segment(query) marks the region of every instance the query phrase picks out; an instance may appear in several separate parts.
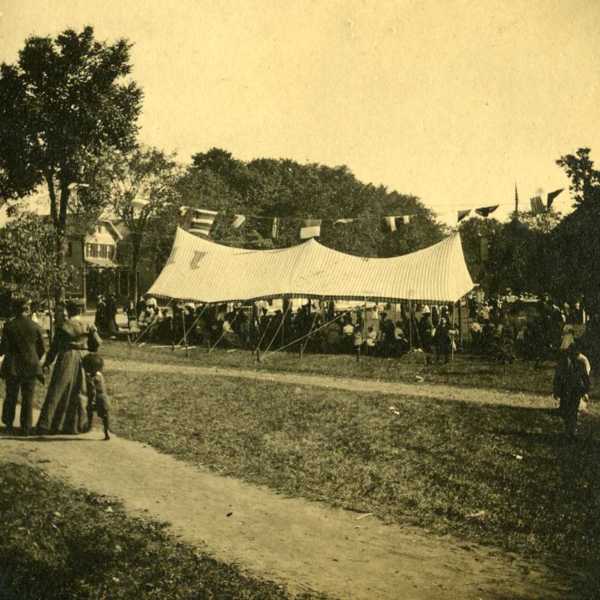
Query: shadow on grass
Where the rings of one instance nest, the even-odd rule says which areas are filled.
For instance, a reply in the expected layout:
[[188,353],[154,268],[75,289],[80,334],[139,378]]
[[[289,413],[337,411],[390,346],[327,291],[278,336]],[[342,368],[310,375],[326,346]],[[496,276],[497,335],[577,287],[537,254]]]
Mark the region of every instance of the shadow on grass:
[[0,439],[3,439],[13,441],[18,441],[26,443],[53,442],[93,442],[106,441],[102,438],[94,438],[71,436],[64,434],[60,434],[53,436],[42,436],[32,435],[26,436],[18,434],[11,434],[3,432],[0,432]]

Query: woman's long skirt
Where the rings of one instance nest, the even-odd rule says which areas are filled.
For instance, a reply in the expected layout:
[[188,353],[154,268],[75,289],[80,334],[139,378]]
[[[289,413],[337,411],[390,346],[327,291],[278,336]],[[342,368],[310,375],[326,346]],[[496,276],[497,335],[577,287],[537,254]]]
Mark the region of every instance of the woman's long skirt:
[[54,433],[75,434],[85,432],[87,428],[87,405],[88,401],[86,380],[83,368],[81,351],[75,350],[70,350],[58,355],[46,396],[37,425],[39,433]]

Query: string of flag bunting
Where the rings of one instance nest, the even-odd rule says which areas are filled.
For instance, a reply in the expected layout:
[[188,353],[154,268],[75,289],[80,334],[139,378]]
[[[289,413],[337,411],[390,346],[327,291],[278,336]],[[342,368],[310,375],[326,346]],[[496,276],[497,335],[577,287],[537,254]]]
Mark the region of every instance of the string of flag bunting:
[[[299,235],[301,240],[320,236],[323,221],[333,222],[334,225],[343,225],[363,220],[365,217],[360,217],[329,219],[311,219],[295,217],[272,217],[259,215],[235,214],[231,223],[232,228],[239,229],[249,219],[271,221],[271,237],[276,240],[279,235],[282,221],[300,223]],[[202,208],[186,207],[180,207],[181,226],[191,233],[205,237],[209,237],[212,226],[219,212]],[[530,198],[531,213],[536,214],[541,214],[550,210],[553,202],[565,188],[561,188],[547,194],[545,204],[540,194]],[[461,221],[474,212],[483,218],[487,218],[501,206],[498,204],[471,209],[457,210],[457,222]],[[390,232],[398,231],[398,224],[409,225],[414,215],[391,215],[382,217]],[[515,211],[518,212],[519,199],[517,189],[515,184]]]
[[[300,223],[299,235],[302,240],[320,236],[322,223],[327,220],[335,225],[347,224],[361,220],[361,218],[313,219],[290,217],[271,217],[242,214],[234,214],[231,223],[232,228],[238,229],[244,225],[248,219],[267,221],[271,222],[270,234],[273,239],[278,238],[282,221],[294,221]],[[218,211],[191,207],[180,207],[180,225],[191,233],[205,237],[209,237],[212,226],[219,213]],[[384,216],[384,220],[391,232],[397,231],[397,223],[408,225],[414,215]]]

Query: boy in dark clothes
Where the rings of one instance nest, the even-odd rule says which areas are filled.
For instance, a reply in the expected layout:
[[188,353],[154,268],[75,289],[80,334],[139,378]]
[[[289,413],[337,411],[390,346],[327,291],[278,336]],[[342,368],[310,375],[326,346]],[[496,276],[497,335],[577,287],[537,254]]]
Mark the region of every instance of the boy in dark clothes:
[[83,365],[86,375],[88,394],[88,431],[91,429],[94,410],[102,420],[104,430],[105,440],[110,440],[109,432],[110,428],[109,419],[110,405],[105,382],[102,372],[104,364],[102,357],[98,354],[93,352],[86,355],[83,359]]

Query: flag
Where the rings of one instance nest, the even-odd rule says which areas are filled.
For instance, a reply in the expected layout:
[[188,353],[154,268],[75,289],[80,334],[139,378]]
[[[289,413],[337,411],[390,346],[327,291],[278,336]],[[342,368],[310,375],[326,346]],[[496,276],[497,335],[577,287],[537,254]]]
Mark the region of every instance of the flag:
[[405,215],[401,218],[403,219],[403,224],[409,224],[411,220],[411,215]]
[[518,213],[519,201],[518,191],[517,189],[517,185],[515,182],[515,213]]
[[385,216],[384,219],[388,226],[391,232],[392,232],[396,231],[397,227],[396,222],[396,217],[394,216]]
[[203,257],[207,255],[207,253],[206,252],[198,251],[194,251],[194,256],[191,261],[190,264],[190,268],[193,269],[197,269],[199,266],[199,264]]
[[356,219],[352,218],[341,218],[334,221],[334,224],[346,224],[351,223]]
[[457,222],[459,222],[464,218],[470,214],[471,210],[472,209],[467,209],[469,210],[459,210],[457,213]]
[[554,200],[564,189],[565,188],[561,188],[561,189],[556,190],[547,194],[547,208],[550,209]]
[[246,219],[245,215],[240,214],[236,214],[235,213],[234,218],[232,225],[233,228],[239,228],[242,226]]
[[475,211],[476,213],[485,218],[486,218],[493,212],[497,209],[499,205],[493,205],[495,206],[491,206],[476,208]]
[[544,208],[543,203],[541,196],[536,196],[531,198],[530,197],[531,208],[531,212],[534,214],[539,214],[543,212],[544,212]]
[[194,208],[189,210],[191,215],[188,231],[191,233],[207,237],[210,237],[210,230],[218,213],[219,212],[205,209],[196,209]]
[[315,219],[306,219],[303,226],[300,230],[300,239],[306,239],[314,237],[319,237],[320,235],[321,220]]
[[279,231],[280,222],[280,218],[279,217],[275,217],[273,218],[271,235],[272,239],[277,239]]

